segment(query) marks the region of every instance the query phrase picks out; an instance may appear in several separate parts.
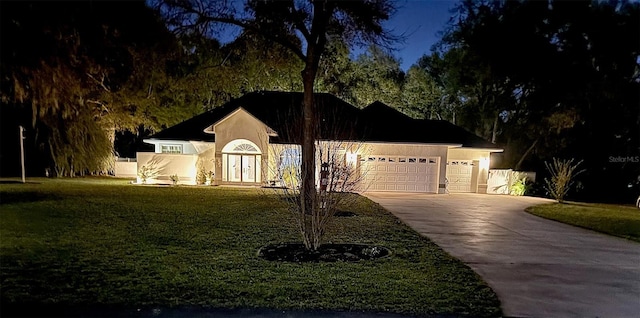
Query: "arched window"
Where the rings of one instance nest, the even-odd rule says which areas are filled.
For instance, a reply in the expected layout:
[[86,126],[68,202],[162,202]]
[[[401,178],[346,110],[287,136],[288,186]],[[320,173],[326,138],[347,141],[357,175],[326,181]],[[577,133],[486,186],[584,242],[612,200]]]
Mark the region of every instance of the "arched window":
[[258,150],[253,146],[247,143],[243,143],[238,145],[232,150],[235,152],[257,152]]
[[255,143],[245,139],[236,139],[224,146],[222,150],[222,159],[223,181],[246,183],[257,183],[261,182],[262,158],[259,148]]
[[242,153],[261,154],[260,148],[254,143],[249,140],[243,139],[237,139],[230,142],[223,147],[222,152],[225,153]]

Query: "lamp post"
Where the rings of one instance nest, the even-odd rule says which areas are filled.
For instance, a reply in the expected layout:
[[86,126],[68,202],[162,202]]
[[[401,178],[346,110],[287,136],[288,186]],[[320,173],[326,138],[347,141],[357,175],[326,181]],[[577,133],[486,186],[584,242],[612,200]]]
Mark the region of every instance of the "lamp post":
[[21,173],[22,179],[22,183],[25,183],[25,173],[24,154],[24,147],[23,142],[24,138],[23,133],[25,131],[23,127],[21,126],[19,126],[20,143],[21,153],[21,169],[22,175]]

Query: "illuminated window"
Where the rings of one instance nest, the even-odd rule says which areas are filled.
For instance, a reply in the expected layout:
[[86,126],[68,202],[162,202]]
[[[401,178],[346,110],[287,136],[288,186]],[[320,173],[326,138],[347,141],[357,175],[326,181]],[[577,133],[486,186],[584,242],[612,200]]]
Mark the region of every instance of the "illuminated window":
[[182,145],[161,145],[161,153],[176,154],[181,154],[183,153],[183,149]]
[[236,152],[258,152],[258,150],[253,146],[249,144],[245,143],[241,144],[240,144],[235,147],[234,147],[233,151]]

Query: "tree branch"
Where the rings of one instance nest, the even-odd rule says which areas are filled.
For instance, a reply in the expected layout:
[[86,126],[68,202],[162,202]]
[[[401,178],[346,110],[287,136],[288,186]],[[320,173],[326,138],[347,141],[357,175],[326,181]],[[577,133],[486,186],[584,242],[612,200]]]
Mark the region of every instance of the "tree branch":
[[[267,39],[275,42],[290,50],[299,58],[303,61],[305,61],[306,57],[300,48],[289,41],[276,35],[262,31],[261,29],[250,23],[231,17],[215,16],[205,13],[206,9],[203,5],[196,9],[194,5],[190,5],[186,2],[178,1],[172,1],[170,5],[180,9],[182,11],[177,14],[180,15],[186,15],[191,14],[196,15],[199,23],[195,23],[190,26],[196,26],[202,24],[200,23],[213,22],[227,24],[237,26],[250,31],[258,33]],[[305,37],[310,36],[304,25],[301,21],[296,21],[297,28]],[[298,22],[300,22],[302,26],[297,26]],[[180,24],[184,26],[184,22]]]
[[275,42],[281,45],[290,50],[299,58],[303,61],[305,61],[306,57],[300,48],[295,45],[291,42],[283,38],[276,35],[261,31],[260,28],[248,23],[238,20],[232,18],[228,18],[205,16],[200,16],[200,18],[206,21],[222,23],[229,24],[241,27],[247,30],[255,32],[260,34],[267,39]]
[[101,81],[99,81],[93,76],[89,73],[86,73],[88,77],[95,81],[96,83],[106,91],[110,93],[111,93],[110,89],[104,84],[104,75]]
[[296,27],[302,34],[305,38],[308,44],[311,40],[311,35],[304,22],[301,18],[302,15],[298,14],[298,10],[296,10],[295,5],[294,7],[292,3],[292,10],[295,10],[292,13],[294,17],[295,21],[294,22]]

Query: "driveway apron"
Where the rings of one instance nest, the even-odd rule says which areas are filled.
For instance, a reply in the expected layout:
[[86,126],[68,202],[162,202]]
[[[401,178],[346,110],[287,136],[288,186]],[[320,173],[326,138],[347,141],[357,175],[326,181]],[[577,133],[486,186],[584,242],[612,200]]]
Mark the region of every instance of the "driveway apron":
[[526,207],[551,201],[540,198],[474,194],[459,194],[437,195],[406,193],[366,192],[365,196],[380,204],[422,235],[426,236],[453,256],[467,264],[491,286],[501,301],[504,315],[508,317],[640,317],[640,243],[606,235],[534,216],[523,211]]

